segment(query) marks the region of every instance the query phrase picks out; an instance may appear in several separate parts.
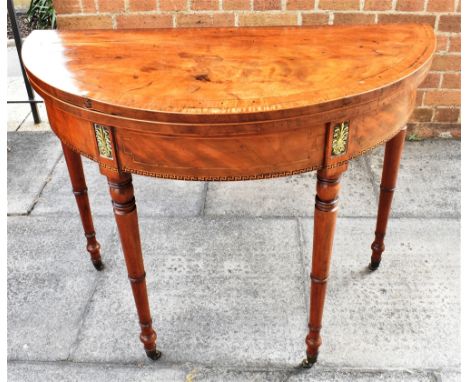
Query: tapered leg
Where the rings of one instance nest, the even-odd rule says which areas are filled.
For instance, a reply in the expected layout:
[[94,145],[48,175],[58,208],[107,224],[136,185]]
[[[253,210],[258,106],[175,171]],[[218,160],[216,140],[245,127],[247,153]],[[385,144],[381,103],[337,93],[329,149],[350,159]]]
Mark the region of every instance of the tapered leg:
[[316,362],[321,341],[320,332],[326,291],[326,287],[330,264],[337,212],[338,200],[338,195],[340,187],[340,176],[347,166],[347,164],[337,168],[321,170],[317,172],[317,192],[315,205],[314,222],[313,247],[312,261],[310,302],[309,331],[306,338],[307,352],[306,350],[307,358],[303,361],[302,366],[306,368],[310,367]]
[[115,217],[119,232],[128,273],[128,277],[130,281],[139,318],[141,330],[140,339],[144,345],[145,350],[148,357],[154,360],[159,358],[162,354],[156,348],[156,342],[157,336],[152,324],[145,279],[145,272],[141,248],[138,220],[131,175],[123,173],[121,174],[108,175],[108,182],[114,210]]
[[69,174],[72,186],[73,192],[75,196],[87,242],[87,250],[90,254],[93,265],[99,271],[104,268],[100,254],[100,244],[96,241],[95,233],[87,191],[87,188],[84,175],[81,157],[80,155],[69,148],[64,144],[62,144],[63,151]]
[[384,240],[394,192],[396,185],[401,154],[403,149],[406,133],[406,129],[403,130],[386,143],[385,149],[384,160],[380,190],[379,204],[375,235],[375,239],[371,246],[372,252],[371,261],[368,268],[373,271],[379,267],[381,260],[381,256],[385,248],[384,244]]

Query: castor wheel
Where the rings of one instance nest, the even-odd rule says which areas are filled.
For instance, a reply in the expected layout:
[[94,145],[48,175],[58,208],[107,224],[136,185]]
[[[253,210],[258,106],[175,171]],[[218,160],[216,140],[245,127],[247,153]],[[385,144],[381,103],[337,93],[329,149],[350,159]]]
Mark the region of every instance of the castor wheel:
[[375,261],[371,261],[368,266],[368,267],[370,271],[374,271],[378,269],[380,264],[380,261],[374,262]]
[[95,260],[97,261],[92,261],[93,265],[97,271],[102,271],[104,269],[104,265],[102,261],[100,260]]
[[153,361],[157,360],[161,357],[162,353],[158,350],[156,349],[152,349],[154,350],[145,350],[147,357],[153,360]]
[[318,355],[318,353],[313,356],[311,356],[307,355],[307,358],[306,358],[302,361],[301,366],[302,368],[307,369],[311,368],[317,361]]

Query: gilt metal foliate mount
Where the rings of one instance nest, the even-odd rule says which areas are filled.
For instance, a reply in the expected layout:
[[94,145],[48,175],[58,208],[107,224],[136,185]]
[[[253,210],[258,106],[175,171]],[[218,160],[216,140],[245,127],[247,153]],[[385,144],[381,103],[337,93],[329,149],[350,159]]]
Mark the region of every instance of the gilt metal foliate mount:
[[349,130],[349,121],[346,121],[335,125],[333,129],[332,150],[332,156],[338,156],[346,153],[348,144]]
[[98,149],[100,156],[109,159],[113,159],[112,151],[112,147],[110,133],[109,128],[105,126],[97,124],[94,124],[94,128]]

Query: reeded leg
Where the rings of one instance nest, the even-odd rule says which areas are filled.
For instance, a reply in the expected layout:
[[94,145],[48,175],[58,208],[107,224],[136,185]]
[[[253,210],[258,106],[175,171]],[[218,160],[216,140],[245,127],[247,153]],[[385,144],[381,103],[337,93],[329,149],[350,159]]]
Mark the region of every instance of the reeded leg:
[[156,341],[157,337],[156,333],[152,327],[152,322],[149,305],[145,277],[145,272],[141,248],[140,238],[137,213],[132,183],[132,178],[130,174],[123,173],[119,174],[108,175],[108,182],[114,210],[115,219],[117,223],[129,278],[131,285],[138,314],[141,330],[140,339],[144,345],[145,350],[148,357],[154,360],[159,358],[162,354],[156,348]]
[[64,144],[62,144],[63,151],[72,185],[73,192],[75,196],[87,242],[87,250],[90,254],[93,265],[99,271],[104,268],[100,254],[100,246],[95,237],[95,232],[91,212],[89,201],[87,193],[87,188],[84,175],[81,156],[69,148]]
[[318,350],[322,342],[321,340],[320,333],[326,290],[326,286],[329,270],[333,244],[334,233],[337,213],[338,197],[340,186],[340,177],[342,173],[347,168],[347,164],[334,169],[319,170],[317,174],[317,192],[315,205],[314,222],[313,247],[312,261],[310,302],[309,331],[306,338],[307,352],[306,350],[307,357],[301,365],[305,368],[310,368],[317,360]]
[[381,260],[381,256],[385,248],[384,243],[384,239],[391,208],[392,199],[396,185],[401,154],[403,149],[406,133],[406,129],[403,130],[386,143],[385,149],[384,160],[380,190],[379,204],[375,235],[375,239],[371,246],[372,252],[371,261],[368,268],[373,271],[379,267]]

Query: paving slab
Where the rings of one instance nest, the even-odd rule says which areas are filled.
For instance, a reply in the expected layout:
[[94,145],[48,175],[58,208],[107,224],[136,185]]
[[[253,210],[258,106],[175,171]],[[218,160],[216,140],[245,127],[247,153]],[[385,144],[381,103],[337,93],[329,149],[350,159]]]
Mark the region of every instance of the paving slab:
[[[30,120],[33,127],[34,125],[30,105],[26,103],[22,104],[11,104],[7,104],[7,125],[8,131],[16,131],[25,123],[23,122]],[[28,97],[23,78],[20,73],[17,75],[7,77],[7,101],[27,101]],[[39,105],[41,117],[47,121],[47,114],[44,105]],[[41,100],[41,96],[37,96],[36,99]],[[16,51],[14,53],[16,56]]]
[[17,131],[23,123],[27,118],[31,111],[30,107],[26,104],[7,104],[7,131],[12,132]]
[[[460,217],[460,208],[461,188],[460,184],[461,174],[461,148],[460,141],[452,140],[426,140],[419,142],[406,142],[402,157],[397,186],[392,207],[392,216],[407,217]],[[383,163],[383,147],[378,147],[370,157],[370,160],[375,186],[379,187],[381,170]]]
[[80,382],[84,381],[101,382],[151,382],[155,381],[170,382],[179,382],[186,381],[185,377],[189,372],[181,368],[171,368],[158,366],[153,368],[128,365],[84,364],[68,362],[54,363],[16,363],[8,364],[8,381],[27,382],[45,381],[50,382]]
[[[34,121],[32,113],[29,113],[23,123],[19,126],[18,131],[52,131],[49,123],[46,108],[44,104],[40,103],[38,106],[38,110],[41,121],[40,123],[36,124]],[[30,110],[29,104],[27,105],[29,109]]]
[[[196,216],[202,212],[205,195],[205,182],[187,182],[172,180],[152,178],[134,175],[133,181],[139,216]],[[75,199],[72,193],[69,177],[64,158],[62,158],[57,165],[52,175],[52,179],[44,189],[32,213],[34,215],[63,213],[78,214]],[[87,158],[83,158],[84,170],[87,182],[91,208],[93,215],[104,215],[109,216],[113,214],[112,206],[106,178],[100,174],[98,165]]]
[[[53,219],[26,217],[8,217],[8,357],[12,360],[63,360],[68,357],[79,331],[83,314],[96,285],[96,281],[103,275],[93,268],[86,247],[86,243],[79,220],[57,216]],[[116,250],[111,230],[112,224],[98,220],[104,262],[108,253]]]
[[460,382],[461,380],[461,375],[460,371],[448,371],[444,370],[442,371],[438,371],[434,373],[435,379],[438,382]]
[[226,370],[212,369],[194,366],[168,366],[157,363],[150,365],[119,365],[76,363],[70,362],[48,363],[14,362],[8,364],[8,380],[12,382],[35,382],[39,380],[46,380],[50,382],[76,382],[87,381],[102,382],[106,381],[125,382],[144,382],[148,381],[183,382],[189,381],[196,382],[242,382],[246,381],[255,382],[307,382],[311,381],[326,382],[346,382],[350,381],[367,382],[379,381],[384,382],[436,382],[435,374],[429,371],[418,371],[414,370],[404,371],[394,370],[389,371],[367,370],[335,370],[318,367],[308,370],[293,369],[283,370]]
[[[212,215],[268,216],[313,216],[316,191],[316,172],[312,172],[288,177],[250,181],[230,182],[213,182],[208,184],[207,198],[205,206],[205,215]],[[348,173],[343,175],[340,199],[340,209],[342,216],[375,216],[377,210],[376,197],[372,182],[371,175],[365,156],[350,162]]]
[[[188,362],[212,366],[227,365],[233,368],[249,365],[275,366],[296,365],[304,356],[304,336],[306,329],[306,317],[303,272],[297,222],[293,219],[211,219],[207,218],[163,219],[142,218],[140,223],[153,321],[158,332],[158,346],[163,353],[161,362]],[[71,359],[77,362],[149,362],[138,339],[139,332],[134,304],[122,258],[118,256],[115,263],[108,264],[109,270],[101,280],[93,297],[80,337],[78,346]]]
[[[323,343],[320,352],[320,363],[328,366],[343,367],[419,369],[459,368],[460,359],[459,316],[460,241],[459,221],[452,219],[390,219],[386,241],[386,250],[379,270],[371,274],[366,267],[370,258],[370,244],[373,239],[374,219],[338,219],[322,333]],[[312,219],[302,219],[305,263],[310,264]]]
[[7,178],[8,200],[8,214],[13,215],[26,214],[31,211],[51,172],[62,154],[59,141],[52,133],[44,132],[30,132],[26,133],[14,132],[9,132],[7,136],[7,142],[9,149],[7,156]]

